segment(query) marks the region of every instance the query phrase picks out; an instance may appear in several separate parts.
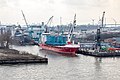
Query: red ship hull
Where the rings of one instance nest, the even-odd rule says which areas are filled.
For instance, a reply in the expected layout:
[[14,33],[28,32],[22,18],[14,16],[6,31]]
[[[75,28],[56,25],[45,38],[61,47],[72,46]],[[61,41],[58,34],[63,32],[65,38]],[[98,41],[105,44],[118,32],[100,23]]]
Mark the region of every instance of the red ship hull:
[[65,54],[68,55],[73,55],[73,56],[77,54],[76,51],[78,51],[79,47],[78,45],[77,47],[75,46],[76,47],[72,46],[73,47],[65,46],[53,46],[44,44],[40,44],[40,47],[43,49],[53,51],[59,53]]

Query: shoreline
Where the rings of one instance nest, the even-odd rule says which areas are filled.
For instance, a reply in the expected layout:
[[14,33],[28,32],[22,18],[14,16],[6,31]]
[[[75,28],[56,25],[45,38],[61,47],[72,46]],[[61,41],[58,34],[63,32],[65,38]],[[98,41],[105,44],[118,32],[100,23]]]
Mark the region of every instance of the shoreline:
[[46,58],[35,55],[29,53],[24,51],[25,52],[21,51],[23,52],[13,49],[0,49],[0,64],[12,64],[25,63],[25,64],[30,63],[48,63],[48,58]]

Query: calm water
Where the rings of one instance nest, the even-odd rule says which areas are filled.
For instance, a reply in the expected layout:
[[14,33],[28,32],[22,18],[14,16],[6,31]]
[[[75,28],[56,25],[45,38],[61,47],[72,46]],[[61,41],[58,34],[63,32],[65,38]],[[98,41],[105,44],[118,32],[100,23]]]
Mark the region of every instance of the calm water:
[[[0,65],[0,80],[120,80],[120,58],[105,58],[101,59],[87,56],[79,55],[77,56],[79,57],[71,57],[63,56],[59,54],[54,53],[41,50],[39,50],[39,47],[35,46],[30,46],[22,47],[14,46],[14,48],[23,51],[27,51],[32,53],[36,55],[44,56],[46,54],[49,60],[48,64],[33,64],[11,65]],[[51,54],[48,54],[49,53]]]

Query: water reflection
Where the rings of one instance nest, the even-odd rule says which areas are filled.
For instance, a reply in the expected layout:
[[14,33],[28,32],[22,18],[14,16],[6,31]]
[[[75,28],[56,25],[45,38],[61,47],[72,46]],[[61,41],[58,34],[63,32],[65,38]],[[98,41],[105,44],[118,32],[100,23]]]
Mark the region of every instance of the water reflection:
[[[95,79],[99,80],[103,80],[101,78],[102,72],[101,68],[102,69],[101,65],[102,61],[102,58],[95,57],[95,64],[94,62],[95,68],[94,73],[93,80],[97,80]],[[99,79],[97,79],[97,78],[98,78]]]
[[95,66],[95,69],[97,72],[101,70],[101,66],[100,65],[102,62],[102,58],[99,58],[95,57],[95,64],[94,62]]

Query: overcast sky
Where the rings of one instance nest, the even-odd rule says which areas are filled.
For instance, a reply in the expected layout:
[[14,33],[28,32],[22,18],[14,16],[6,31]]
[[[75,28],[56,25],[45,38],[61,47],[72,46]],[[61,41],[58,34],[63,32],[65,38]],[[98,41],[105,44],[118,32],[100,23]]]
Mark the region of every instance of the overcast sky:
[[99,16],[101,19],[103,11],[107,12],[105,14],[106,22],[109,23],[114,23],[114,21],[115,19],[117,23],[120,23],[120,0],[0,0],[0,21],[5,24],[6,23],[17,24],[17,21],[20,24],[25,24],[23,18],[22,13],[21,15],[21,11],[22,9],[26,17],[27,21],[29,24],[36,23],[36,24],[39,23],[44,22],[46,23],[51,16],[54,16],[52,25],[53,24],[56,25],[56,24],[60,24],[60,17],[62,17],[62,24],[67,24],[73,21],[74,14],[76,13],[77,23],[78,24],[92,24],[92,19],[95,19],[95,23],[97,23],[99,19]]

